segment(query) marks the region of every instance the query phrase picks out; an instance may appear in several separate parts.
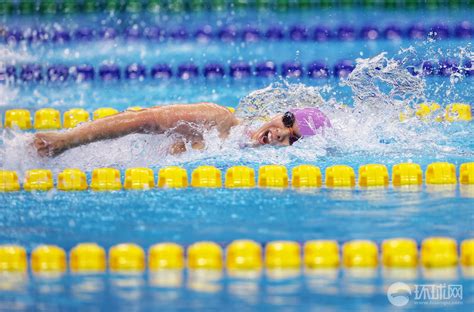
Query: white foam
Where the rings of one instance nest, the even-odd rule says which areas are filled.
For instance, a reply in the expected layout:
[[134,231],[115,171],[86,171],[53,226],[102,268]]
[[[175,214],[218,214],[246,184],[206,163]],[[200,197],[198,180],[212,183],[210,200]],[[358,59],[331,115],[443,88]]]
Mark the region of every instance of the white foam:
[[[242,99],[237,111],[237,115],[244,118],[254,118],[252,123],[234,128],[227,140],[220,140],[215,130],[204,134],[207,144],[206,148],[201,151],[191,150],[179,156],[167,155],[168,151],[173,139],[167,135],[135,134],[117,139],[98,142],[70,150],[55,158],[40,158],[31,146],[32,134],[15,131],[4,130],[1,138],[3,142],[0,147],[0,166],[21,172],[27,169],[42,167],[51,168],[56,172],[68,167],[73,167],[88,171],[94,168],[110,166],[121,168],[140,166],[148,167],[195,163],[216,164],[248,163],[257,164],[303,162],[314,162],[326,157],[338,157],[338,155],[356,155],[361,153],[366,157],[375,157],[382,162],[392,155],[431,155],[456,153],[457,149],[453,140],[459,140],[458,132],[465,133],[465,127],[459,127],[454,132],[442,124],[431,122],[421,122],[415,119],[400,123],[398,116],[400,111],[424,98],[425,81],[421,78],[411,76],[404,68],[404,64],[387,58],[384,53],[373,58],[357,60],[357,67],[343,84],[352,88],[355,106],[351,107],[345,106],[334,98],[323,99],[320,88],[297,84],[279,83],[260,90],[256,90]],[[257,127],[262,121],[258,117],[284,111],[290,107],[305,107],[316,106],[326,113],[331,120],[332,128],[324,129],[319,135],[296,142],[293,146],[283,148],[268,146],[257,148],[242,148],[242,143],[248,139],[245,137],[246,127]],[[472,155],[472,151],[465,152]]]

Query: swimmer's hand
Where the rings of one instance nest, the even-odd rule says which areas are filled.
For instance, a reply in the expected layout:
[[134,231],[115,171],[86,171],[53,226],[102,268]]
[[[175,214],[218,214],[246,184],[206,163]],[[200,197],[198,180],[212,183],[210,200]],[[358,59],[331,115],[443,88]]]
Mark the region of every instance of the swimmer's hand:
[[[169,150],[169,154],[174,155],[182,154],[182,153],[186,152],[186,146],[185,142],[180,140],[176,142],[171,146]],[[191,145],[192,149],[198,150],[202,150],[206,147],[205,146],[204,142],[201,140],[196,140],[192,142],[191,141]]]
[[175,143],[174,143],[169,150],[169,154],[173,155],[177,155],[185,152],[186,151],[186,147],[184,142],[180,141],[179,141]]
[[45,157],[53,157],[58,155],[63,152],[66,148],[65,147],[65,142],[63,138],[63,133],[36,133],[33,140],[33,144],[37,151],[40,156]]

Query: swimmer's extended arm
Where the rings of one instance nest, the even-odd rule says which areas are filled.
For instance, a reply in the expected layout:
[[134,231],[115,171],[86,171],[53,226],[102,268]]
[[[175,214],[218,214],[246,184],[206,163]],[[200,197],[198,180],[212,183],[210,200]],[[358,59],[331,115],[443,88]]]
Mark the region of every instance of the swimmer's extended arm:
[[118,114],[82,124],[69,131],[63,132],[58,132],[38,133],[35,135],[34,144],[38,152],[42,156],[54,156],[59,154],[68,149],[85,144],[106,139],[114,138],[137,132],[144,132],[151,129],[154,124],[153,119],[153,114],[144,111],[140,112],[127,111]]
[[177,132],[187,136],[189,128],[180,126],[188,124],[201,125],[207,128],[216,127],[222,137],[225,137],[228,133],[231,127],[237,125],[238,122],[234,115],[226,107],[211,103],[198,103],[200,104],[186,105],[174,105],[155,107],[150,109],[155,115],[155,120],[158,126],[164,129],[164,130],[173,129]]
[[[110,139],[124,136],[128,134],[150,132],[160,133],[176,127],[180,122],[216,126],[221,134],[225,135],[232,126],[236,124],[236,119],[224,108],[215,104],[203,103],[204,104],[184,105],[174,105],[159,107],[155,107],[138,111],[128,111],[79,125],[79,126],[67,132],[47,133],[40,133],[36,134],[34,144],[37,149],[39,154],[43,156],[54,156],[68,149],[85,144],[106,139]],[[186,132],[181,134],[186,136]]]

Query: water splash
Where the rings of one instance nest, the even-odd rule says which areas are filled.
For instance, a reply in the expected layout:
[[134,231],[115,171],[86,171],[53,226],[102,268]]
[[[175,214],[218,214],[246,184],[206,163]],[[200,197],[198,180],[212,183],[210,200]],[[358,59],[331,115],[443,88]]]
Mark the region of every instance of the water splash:
[[13,88],[7,84],[1,85],[0,83],[0,107],[5,106],[11,105],[14,101],[14,100],[18,98],[19,94],[19,90],[17,88]]
[[[451,102],[462,101],[472,93],[473,87],[468,81],[464,82],[467,78],[463,72],[472,70],[474,65],[474,54],[471,43],[467,43],[463,46],[449,47],[441,47],[438,41],[430,37],[427,41],[417,41],[407,48],[401,48],[397,55],[401,62],[407,66],[411,66],[416,72],[424,74],[424,65],[435,66],[441,61],[447,60],[455,64],[458,70],[452,71],[449,75],[449,79],[444,79],[434,84],[426,85],[425,91],[429,91],[431,97],[450,99]],[[465,82],[466,87],[462,88],[458,87]],[[430,73],[425,73],[429,77]]]
[[[414,77],[405,70],[403,62],[388,59],[384,53],[369,59],[358,59],[356,68],[342,84],[352,89],[354,106],[343,105],[334,97],[324,99],[325,89],[302,84],[278,83],[252,92],[243,98],[236,112],[237,117],[253,122],[233,128],[228,139],[222,141],[215,130],[203,134],[208,146],[202,151],[192,150],[188,145],[188,152],[178,156],[171,156],[166,153],[173,142],[173,136],[136,134],[117,139],[98,142],[70,150],[55,158],[39,158],[30,144],[32,134],[6,130],[2,132],[0,148],[0,166],[21,172],[33,168],[52,168],[56,172],[68,167],[75,167],[87,171],[97,167],[113,166],[120,168],[145,166],[156,167],[171,165],[193,166],[199,164],[213,164],[226,167],[233,164],[263,164],[274,163],[285,164],[328,161],[342,163],[375,160],[384,163],[389,159],[403,158],[403,161],[418,157],[444,158],[459,155],[464,158],[474,156],[471,146],[459,146],[459,138],[473,133],[471,129],[464,126],[454,127],[432,121],[424,122],[414,119],[401,123],[398,117],[400,111],[424,98],[426,82],[422,77]],[[301,140],[291,147],[281,148],[270,146],[255,148],[241,148],[241,141],[247,139],[245,133],[247,127],[257,127],[265,118],[284,111],[291,107],[319,107],[331,120],[332,128],[325,129],[319,135]]]
[[27,52],[26,45],[26,43],[19,48],[18,49],[14,49],[8,46],[0,46],[0,65],[8,64],[13,65],[17,63],[24,62],[32,62],[36,60],[36,57]]
[[356,59],[356,66],[354,70],[342,84],[348,86],[352,89],[354,100],[354,106],[359,109],[382,109],[386,110],[394,107],[396,111],[405,106],[411,106],[425,99],[424,91],[426,87],[426,83],[421,76],[413,76],[406,70],[406,66],[403,61],[399,61],[387,58],[386,53],[382,53],[372,58],[364,59]]
[[325,102],[321,95],[321,88],[308,86],[301,84],[291,84],[285,81],[281,83],[275,83],[265,88],[258,90],[252,92],[241,100],[236,110],[236,116],[249,122],[257,120],[266,120],[272,117],[273,115],[287,111],[291,108],[306,107],[319,107],[324,106]]
[[[0,46],[0,72],[5,72],[6,65],[14,65],[18,62],[31,62],[36,59],[30,55],[23,50],[13,50],[12,48],[5,46]],[[6,106],[11,104],[14,100],[18,98],[19,92],[18,88],[13,88],[11,81],[7,79],[4,82],[0,83],[0,106]]]

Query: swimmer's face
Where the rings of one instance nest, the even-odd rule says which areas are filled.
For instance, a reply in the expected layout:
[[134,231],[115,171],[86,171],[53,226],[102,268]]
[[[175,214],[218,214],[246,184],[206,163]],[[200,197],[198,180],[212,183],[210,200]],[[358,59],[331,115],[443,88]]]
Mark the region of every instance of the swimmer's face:
[[268,144],[278,146],[288,146],[292,144],[297,138],[301,136],[298,128],[296,124],[289,128],[284,125],[283,120],[283,114],[279,114],[266,123],[251,135],[252,139],[256,145],[266,145]]

